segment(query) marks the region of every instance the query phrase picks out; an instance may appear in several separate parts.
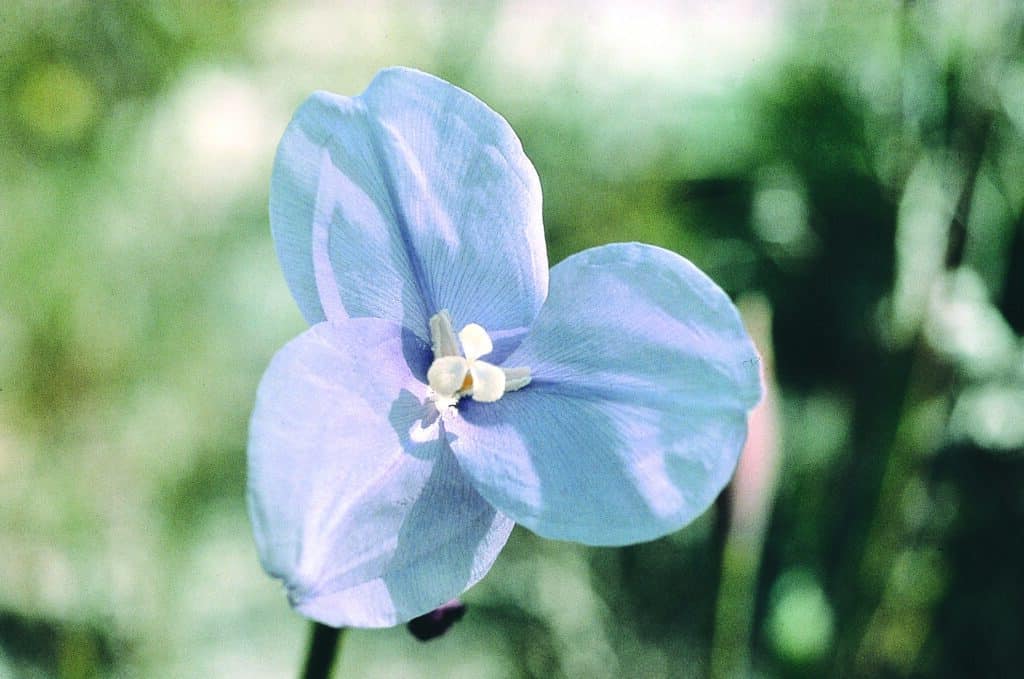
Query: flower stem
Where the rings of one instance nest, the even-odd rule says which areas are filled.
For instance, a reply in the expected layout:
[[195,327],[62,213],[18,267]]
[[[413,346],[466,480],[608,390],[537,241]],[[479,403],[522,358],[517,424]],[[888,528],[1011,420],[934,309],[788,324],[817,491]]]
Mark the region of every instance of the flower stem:
[[314,621],[311,627],[311,634],[304,668],[301,677],[305,679],[328,679],[331,674],[344,628],[334,628]]

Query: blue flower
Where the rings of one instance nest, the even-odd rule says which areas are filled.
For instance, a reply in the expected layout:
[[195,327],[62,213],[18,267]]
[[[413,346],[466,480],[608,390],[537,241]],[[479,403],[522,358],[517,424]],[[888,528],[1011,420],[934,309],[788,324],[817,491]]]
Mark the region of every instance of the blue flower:
[[276,249],[289,287],[310,327],[276,354],[261,381],[251,422],[248,455],[248,503],[262,565],[285,582],[292,606],[310,618],[335,626],[387,627],[424,614],[465,591],[489,570],[516,522],[545,537],[594,545],[621,545],[654,539],[676,530],[704,512],[729,479],[746,436],[746,413],[761,397],[756,353],[730,300],[711,280],[679,255],[635,242],[602,246],[571,256],[548,271],[538,177],[509,124],[479,100],[442,80],[407,68],[381,71],[363,94],[352,99],[318,91],[299,108],[280,142],[271,182],[270,215]]

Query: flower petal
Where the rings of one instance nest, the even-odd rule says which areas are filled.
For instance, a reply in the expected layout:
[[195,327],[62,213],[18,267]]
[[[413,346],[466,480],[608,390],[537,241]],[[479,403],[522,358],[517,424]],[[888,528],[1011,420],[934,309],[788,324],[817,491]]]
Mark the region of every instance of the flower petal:
[[250,426],[248,496],[250,514],[261,560],[267,572],[285,581],[292,604],[306,616],[334,626],[378,627],[396,624],[430,611],[463,592],[487,572],[507,538],[513,523],[490,506],[469,486],[444,440],[439,437],[436,410],[424,403],[426,387],[413,376],[424,374],[430,348],[396,324],[371,318],[317,324],[278,351],[262,380]]
[[327,318],[372,316],[401,323],[425,339],[429,337],[428,320],[436,312],[447,308],[458,325],[479,322],[497,335],[528,327],[546,296],[548,272],[541,217],[541,193],[538,177],[515,135],[503,118],[471,95],[435,77],[406,68],[382,70],[362,95],[350,98],[317,91],[297,111],[280,144],[272,178],[270,208],[275,243],[288,283],[304,315],[311,323]]
[[532,383],[491,403],[460,402],[458,416],[444,422],[454,453],[479,492],[498,509],[542,536],[599,545],[617,545],[649,540],[674,531],[703,513],[729,480],[746,435],[747,411],[759,400],[761,392],[757,354],[730,300],[713,282],[683,258],[662,249],[636,244],[620,244],[591,249],[565,260],[552,270],[551,292],[529,336],[508,359],[508,364],[532,368]]

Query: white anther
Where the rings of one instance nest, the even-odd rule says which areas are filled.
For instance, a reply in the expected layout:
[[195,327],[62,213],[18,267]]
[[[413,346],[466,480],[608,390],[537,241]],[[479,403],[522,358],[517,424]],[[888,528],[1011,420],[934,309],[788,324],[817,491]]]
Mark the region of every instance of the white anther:
[[450,316],[446,309],[431,317],[429,322],[431,335],[432,347],[435,358],[460,355],[456,338]]
[[459,333],[458,336],[461,343],[464,355],[469,361],[473,361],[490,353],[493,349],[493,344],[491,339],[483,327],[474,323],[466,325]]
[[442,311],[430,318],[430,327],[434,360],[428,371],[427,377],[431,399],[442,414],[454,407],[462,396],[470,396],[478,402],[493,402],[499,400],[506,392],[520,389],[530,383],[530,368],[502,368],[478,359],[493,351],[493,342],[483,327],[474,323],[468,324],[459,332],[456,340],[451,318],[447,311]]
[[474,400],[482,402],[495,402],[505,393],[506,379],[504,371],[500,368],[483,361],[477,360],[470,363],[470,373],[472,377],[472,388],[471,395]]
[[505,378],[505,392],[516,391],[528,385],[531,381],[531,372],[529,368],[525,367],[516,367],[512,368],[504,368]]
[[460,356],[443,356],[434,360],[428,371],[428,384],[437,394],[451,396],[458,392],[462,387],[470,368],[469,363],[466,359]]

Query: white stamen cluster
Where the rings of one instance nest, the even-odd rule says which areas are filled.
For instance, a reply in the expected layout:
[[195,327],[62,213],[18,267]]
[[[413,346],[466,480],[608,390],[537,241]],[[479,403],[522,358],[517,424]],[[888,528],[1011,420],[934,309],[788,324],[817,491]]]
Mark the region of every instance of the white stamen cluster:
[[463,396],[469,396],[480,402],[495,402],[508,392],[520,389],[528,384],[531,378],[529,368],[501,368],[479,359],[493,351],[493,342],[483,327],[474,323],[466,325],[456,336],[449,313],[445,309],[429,319],[434,360],[429,369],[427,376],[432,398],[439,412],[443,413],[449,408],[454,407]]

